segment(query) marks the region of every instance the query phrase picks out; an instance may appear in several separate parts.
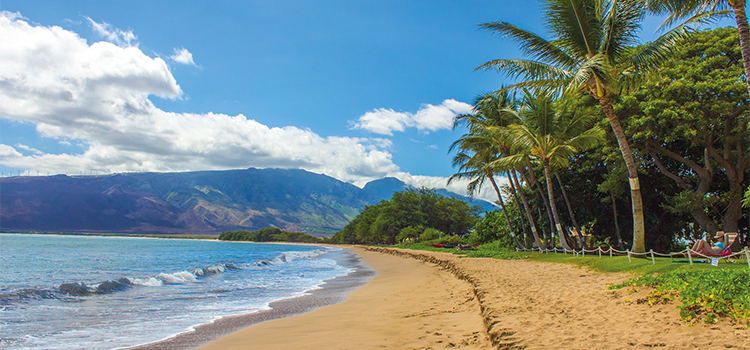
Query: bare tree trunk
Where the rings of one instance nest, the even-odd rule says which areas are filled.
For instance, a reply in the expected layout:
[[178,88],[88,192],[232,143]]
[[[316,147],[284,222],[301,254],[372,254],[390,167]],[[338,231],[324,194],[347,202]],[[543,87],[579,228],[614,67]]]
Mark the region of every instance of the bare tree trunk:
[[550,207],[556,224],[555,227],[556,227],[561,246],[566,249],[572,249],[572,248],[568,241],[568,237],[567,233],[563,230],[559,215],[554,198],[554,194],[552,188],[552,180],[550,171],[549,167],[549,163],[546,159],[543,165],[544,171],[549,202]]
[[513,173],[513,179],[516,183],[519,190],[518,193],[521,198],[530,226],[532,234],[534,238],[536,245],[541,248],[545,247],[540,238],[535,224],[533,218],[529,205],[522,188],[514,172]]
[[615,198],[613,194],[610,194],[612,205],[615,230],[618,242],[618,248],[619,250],[623,250],[623,244],[622,237],[619,225],[618,218],[617,208]]
[[617,140],[627,168],[630,188],[633,219],[633,243],[631,250],[635,252],[645,252],[645,225],[642,198],[640,187],[639,177],[634,156],[629,145],[619,120],[607,96],[600,97],[593,93],[594,97],[598,99],[603,110],[611,126]]
[[531,184],[536,187],[541,199],[541,201],[544,205],[548,218],[550,225],[551,232],[550,241],[553,247],[555,245],[554,243],[555,221],[552,215],[547,196],[544,193],[540,184],[537,180],[533,170],[529,163],[528,173],[530,179],[527,179],[525,175],[526,172],[522,172],[521,174],[527,182]]
[[[516,187],[515,180],[514,182],[512,177],[516,175],[511,175],[511,171],[509,169],[506,174],[509,181],[514,198],[521,217],[523,216],[522,211],[523,206],[519,198]],[[528,238],[530,235],[526,226],[522,218],[520,221],[524,234],[524,247],[528,242]]]
[[586,247],[584,238],[582,230],[580,226],[577,221],[568,197],[564,186],[558,174],[556,172],[555,176],[557,179],[561,189],[562,193],[564,199],[570,216],[574,226],[578,232],[579,243],[582,248]]
[[493,176],[490,174],[486,177],[488,177],[495,191],[497,196],[506,220],[510,233],[515,245],[519,249],[523,249],[525,248],[518,240],[513,229],[510,219],[507,212],[506,207],[502,198],[502,196]]

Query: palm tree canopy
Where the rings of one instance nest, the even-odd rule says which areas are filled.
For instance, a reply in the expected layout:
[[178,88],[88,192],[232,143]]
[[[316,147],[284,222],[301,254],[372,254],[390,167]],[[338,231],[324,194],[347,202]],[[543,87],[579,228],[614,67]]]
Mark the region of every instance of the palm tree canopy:
[[501,59],[490,61],[482,65],[478,69],[497,69],[512,78],[521,78],[521,82],[509,86],[501,90],[526,88],[534,90],[548,90],[558,93],[582,90],[594,93],[599,97],[607,96],[612,89],[625,88],[638,82],[639,78],[654,70],[659,62],[669,55],[678,42],[688,34],[685,25],[674,28],[654,41],[641,46],[637,51],[631,48],[639,44],[638,36],[647,7],[643,0],[546,0],[544,6],[546,26],[552,39],[548,40],[538,35],[505,22],[486,23],[479,26],[502,36],[514,39],[519,45],[520,50],[531,59]]
[[554,168],[564,168],[568,166],[570,157],[581,151],[587,150],[598,146],[604,139],[604,131],[596,125],[592,127],[596,119],[595,115],[573,112],[564,102],[555,100],[550,95],[534,95],[526,90],[522,105],[518,112],[521,123],[511,125],[507,127],[507,135],[516,148],[514,154],[496,161],[494,165],[502,167],[512,167],[524,165],[529,157]]

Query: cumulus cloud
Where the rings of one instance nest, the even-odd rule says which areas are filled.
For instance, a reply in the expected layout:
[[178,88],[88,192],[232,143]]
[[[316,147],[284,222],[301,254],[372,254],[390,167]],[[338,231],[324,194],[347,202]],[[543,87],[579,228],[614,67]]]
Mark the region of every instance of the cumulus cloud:
[[[460,195],[467,196],[466,187],[469,181],[464,179],[453,180],[450,185],[447,185],[447,177],[415,175],[403,172],[398,172],[390,175],[397,178],[403,182],[416,188],[445,189],[449,191]],[[474,198],[485,200],[494,204],[497,200],[496,195],[491,187],[483,188],[479,192],[474,194]],[[504,177],[496,177],[495,180],[500,187],[508,185],[508,180]]]
[[410,127],[415,127],[419,130],[424,132],[445,129],[451,129],[453,124],[453,118],[458,114],[462,114],[471,112],[473,107],[469,104],[450,99],[446,99],[439,105],[424,104],[416,113],[401,112],[397,112],[392,109],[380,108],[366,113],[359,117],[357,121],[353,123],[352,129],[363,129],[375,133],[383,135],[393,135],[394,131],[401,132]]
[[388,151],[391,141],[375,138],[322,137],[309,130],[295,127],[271,128],[242,115],[174,113],[159,109],[148,99],[150,95],[173,99],[180,98],[183,93],[163,59],[150,57],[131,44],[137,39],[133,33],[119,30],[110,25],[89,20],[93,28],[109,41],[89,44],[75,33],[62,28],[32,25],[15,13],[1,12],[0,19],[0,90],[0,117],[34,123],[41,136],[83,145],[84,151],[80,154],[23,153],[27,148],[0,144],[0,163],[10,167],[54,173],[77,172],[82,169],[101,172],[138,171],[178,171],[256,167],[300,168],[329,175],[344,181],[357,182],[379,178],[399,171]]
[[196,66],[195,62],[194,62],[192,54],[187,49],[183,48],[177,49],[176,47],[174,50],[174,54],[170,56],[170,59],[177,63],[188,65]]

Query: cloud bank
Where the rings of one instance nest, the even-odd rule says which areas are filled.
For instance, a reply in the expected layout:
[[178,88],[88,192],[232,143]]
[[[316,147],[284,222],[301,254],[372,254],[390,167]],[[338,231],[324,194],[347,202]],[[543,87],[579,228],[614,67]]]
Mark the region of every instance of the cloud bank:
[[[147,98],[151,95],[172,99],[180,98],[184,94],[163,59],[150,57],[132,44],[136,35],[90,20],[92,28],[108,40],[89,44],[75,33],[59,27],[35,26],[22,19],[18,13],[1,12],[0,17],[0,83],[0,118],[33,123],[41,136],[65,142],[74,140],[85,145],[83,154],[54,154],[29,151],[29,146],[0,144],[0,162],[7,166],[56,173],[79,169],[104,172],[131,171],[179,171],[252,167],[302,168],[352,182],[385,176],[398,170],[387,150],[391,145],[388,140],[374,138],[322,137],[309,130],[294,127],[270,128],[242,115],[176,113],[160,110]],[[194,63],[189,52],[182,48],[171,59],[183,63]]]
[[[109,173],[133,171],[154,171],[158,172],[232,169],[252,167],[265,168],[298,168],[327,175],[360,186],[371,180],[393,175],[416,187],[446,188],[445,178],[416,176],[403,172],[392,161],[390,141],[382,138],[322,137],[310,130],[293,127],[268,127],[243,115],[176,113],[159,109],[148,99],[151,95],[167,99],[181,99],[183,92],[163,59],[146,55],[138,48],[137,37],[132,31],[123,31],[107,23],[99,23],[88,18],[90,27],[105,40],[89,44],[76,33],[60,27],[31,24],[18,13],[0,12],[0,114],[0,118],[34,125],[40,136],[63,145],[77,145],[83,150],[79,153],[47,152],[22,144],[8,145],[0,142],[0,165],[42,173]],[[453,100],[446,100],[436,106],[427,104],[415,113],[396,112],[390,109],[379,109],[361,116],[354,127],[386,135],[412,127],[427,131],[450,129],[454,114],[470,112],[472,106]],[[182,47],[167,58],[177,63],[195,65],[191,53]],[[465,193],[465,182],[458,182],[447,189],[457,193]]]
[[362,129],[374,133],[385,135],[393,135],[393,131],[402,132],[411,127],[415,127],[422,132],[442,130],[440,129],[448,130],[452,128],[454,117],[458,114],[470,113],[473,107],[471,105],[451,99],[446,99],[438,106],[427,104],[423,105],[416,113],[401,112],[397,112],[392,109],[380,108],[366,113],[359,117],[357,121],[353,123],[352,129]]

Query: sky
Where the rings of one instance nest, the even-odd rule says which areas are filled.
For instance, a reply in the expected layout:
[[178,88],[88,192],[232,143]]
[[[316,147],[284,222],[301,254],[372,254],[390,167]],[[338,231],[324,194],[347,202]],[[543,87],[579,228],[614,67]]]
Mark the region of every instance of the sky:
[[[499,89],[508,79],[495,72],[474,70],[491,59],[521,57],[514,43],[477,28],[480,23],[504,21],[543,34],[540,4],[536,1],[296,0],[266,1],[68,1],[0,0],[0,176],[63,174],[84,175],[126,172],[170,172],[256,168],[300,168],[360,186],[390,175],[416,187],[443,188],[465,195],[465,181],[446,186],[446,179],[454,173],[449,147],[465,130],[451,130],[454,115],[469,112],[476,96]],[[644,40],[652,38],[659,21],[651,19],[644,27]],[[492,191],[487,189],[477,197],[492,200]]]

